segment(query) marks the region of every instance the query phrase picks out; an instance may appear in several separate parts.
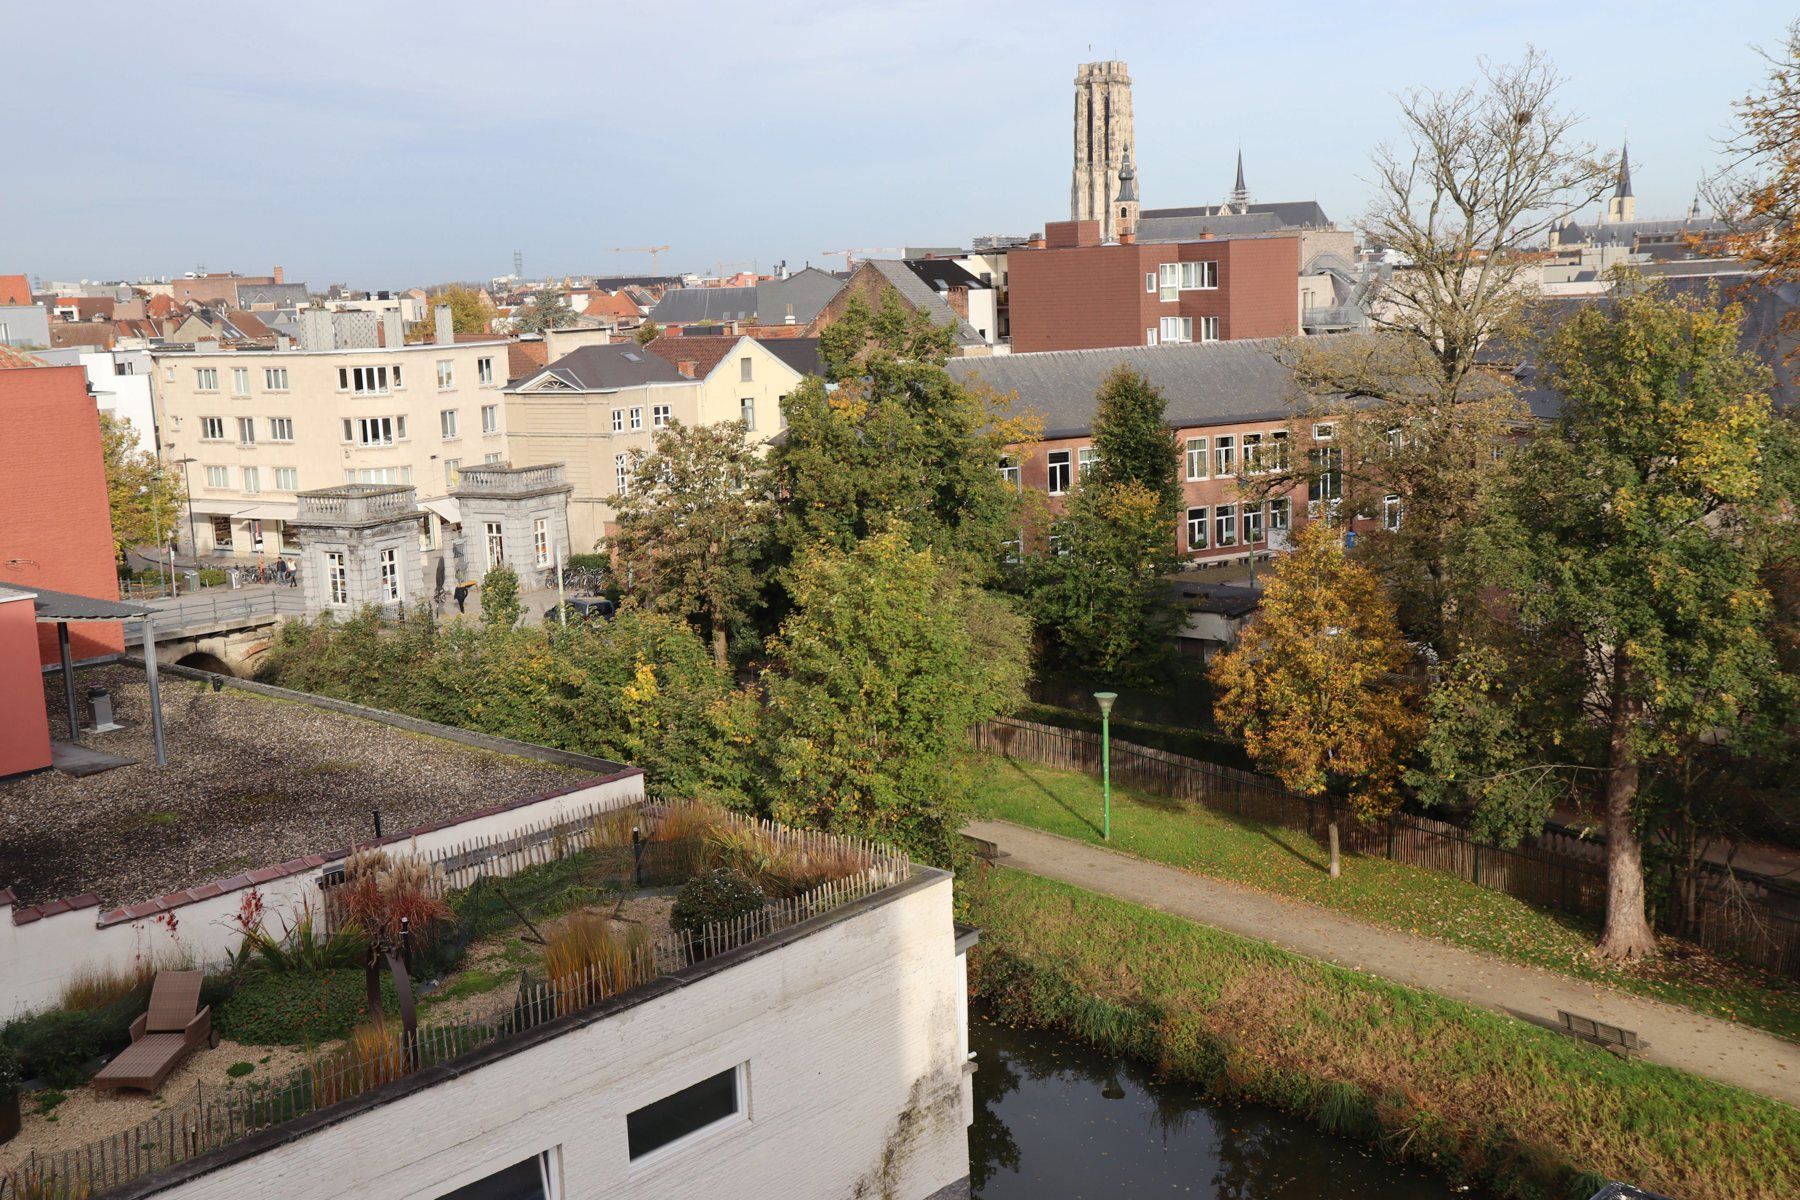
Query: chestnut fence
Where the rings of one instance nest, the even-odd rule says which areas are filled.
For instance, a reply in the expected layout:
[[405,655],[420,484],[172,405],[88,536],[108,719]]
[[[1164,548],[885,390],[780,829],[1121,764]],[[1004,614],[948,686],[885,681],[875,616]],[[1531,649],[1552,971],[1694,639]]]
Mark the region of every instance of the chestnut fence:
[[[523,974],[512,1003],[494,1012],[421,1027],[408,1037],[394,1021],[380,1027],[380,1037],[354,1037],[336,1049],[318,1052],[284,1079],[262,1085],[196,1086],[143,1123],[76,1149],[31,1157],[0,1177],[0,1200],[84,1200],[224,1147],[260,1131],[325,1109],[432,1068],[448,1066],[474,1050],[594,1005],[654,980],[692,967],[717,954],[782,931],[905,881],[913,870],[908,858],[879,845],[714,811],[718,822],[740,833],[753,833],[788,856],[844,867],[849,873],[730,921],[709,923],[696,933],[675,931],[631,944],[622,965],[598,966],[536,982]],[[508,838],[469,842],[428,860],[437,889],[463,888],[579,854],[616,852],[618,807],[589,810]],[[659,825],[677,819],[691,801],[651,801],[625,806],[647,839],[644,848],[666,856],[657,869],[676,871],[697,861],[680,840],[656,840]]]
[[[1405,813],[1365,822],[1327,797],[1312,797],[1291,792],[1269,777],[1115,739],[1111,743],[1113,780],[1121,786],[1185,801],[1233,818],[1300,831],[1323,844],[1334,821],[1345,851],[1448,873],[1539,906],[1598,921],[1606,909],[1605,845],[1552,828],[1512,849],[1484,843],[1460,825]],[[1671,865],[1651,916],[1659,929],[1787,978],[1800,978],[1800,921],[1794,917],[1795,893],[1713,863],[1703,863],[1691,873]],[[1099,775],[1102,769],[1099,734],[1006,717],[973,727],[970,739],[978,749],[1042,765]]]

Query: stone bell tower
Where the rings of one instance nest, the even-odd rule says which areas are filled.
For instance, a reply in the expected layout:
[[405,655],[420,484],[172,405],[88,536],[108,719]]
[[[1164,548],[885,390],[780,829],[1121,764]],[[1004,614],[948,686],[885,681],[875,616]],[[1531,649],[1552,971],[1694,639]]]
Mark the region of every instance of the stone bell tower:
[[1100,221],[1102,239],[1115,240],[1119,231],[1119,175],[1129,145],[1134,141],[1131,84],[1126,62],[1114,60],[1081,64],[1075,81],[1074,150],[1071,202],[1071,219]]

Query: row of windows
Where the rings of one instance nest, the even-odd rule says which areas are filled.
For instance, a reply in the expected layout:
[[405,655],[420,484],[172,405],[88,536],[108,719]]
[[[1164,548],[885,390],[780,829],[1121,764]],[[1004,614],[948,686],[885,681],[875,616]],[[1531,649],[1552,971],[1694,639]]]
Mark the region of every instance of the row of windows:
[[1281,532],[1289,529],[1291,521],[1291,501],[1284,496],[1266,502],[1192,507],[1187,510],[1187,546],[1190,553],[1214,547],[1225,548],[1240,544],[1257,545],[1266,541],[1266,531]]
[[[227,441],[227,418],[215,416],[204,416],[200,419],[200,438],[204,441]],[[294,438],[294,426],[292,417],[267,417],[268,439],[273,442],[291,442]],[[256,419],[249,417],[233,418],[239,445],[253,445],[257,442]]]
[[[1185,317],[1162,317],[1158,327],[1146,329],[1146,345],[1191,343],[1195,340],[1195,318]],[[1200,342],[1219,341],[1219,317],[1199,317]]]
[[1146,273],[1146,293],[1158,295],[1161,301],[1170,302],[1177,300],[1180,290],[1216,290],[1218,286],[1218,262],[1213,260],[1158,264],[1158,271]]
[[[1193,481],[1238,476],[1241,450],[1242,475],[1263,474],[1290,469],[1290,457],[1287,430],[1277,430],[1235,435],[1200,436],[1186,439],[1183,456],[1186,480]],[[1098,461],[1096,451],[1091,447],[1080,447],[1077,451],[1057,450],[1046,452],[1048,494],[1055,496],[1069,493],[1078,467],[1079,478],[1086,479]],[[1016,489],[1023,487],[1020,461],[1010,456],[1002,460],[999,469],[1004,480]],[[1316,441],[1331,441],[1335,430],[1330,423],[1315,424],[1312,435]],[[1341,451],[1312,451],[1315,464],[1325,454],[1335,471],[1341,460]]]
[[[459,437],[459,410],[453,409],[440,410],[440,427],[442,436],[446,441]],[[485,436],[499,433],[499,405],[483,405],[480,410],[481,422],[481,431]]]
[[[643,409],[640,405],[628,408],[614,408],[611,413],[611,432],[639,431],[643,429]],[[652,405],[652,429],[659,430],[666,429],[672,418],[672,407],[666,404]]]
[[[343,367],[338,370],[339,390],[362,394],[386,394],[392,388],[404,387],[402,364],[366,367]],[[263,371],[265,391],[284,392],[289,390],[289,369],[285,367],[265,367]],[[251,393],[251,367],[231,367],[232,395],[248,397]],[[219,391],[219,372],[217,367],[195,367],[195,390]],[[436,360],[437,385],[440,390],[452,390],[455,385],[455,360]],[[493,357],[482,357],[476,360],[478,381],[481,386],[492,386],[495,382]],[[170,366],[165,377],[171,383],[174,378],[174,367]]]
[[[272,469],[274,491],[295,492],[300,491],[297,469],[290,467],[276,467]],[[226,489],[231,487],[231,468],[221,465],[209,465],[204,468],[206,485],[213,489]],[[262,468],[255,466],[241,467],[242,491],[249,493],[258,493],[262,491]]]
[[[548,516],[533,517],[532,544],[534,566],[546,568],[552,565],[550,542],[550,525]],[[505,539],[503,522],[484,522],[484,542],[489,570],[505,563]]]

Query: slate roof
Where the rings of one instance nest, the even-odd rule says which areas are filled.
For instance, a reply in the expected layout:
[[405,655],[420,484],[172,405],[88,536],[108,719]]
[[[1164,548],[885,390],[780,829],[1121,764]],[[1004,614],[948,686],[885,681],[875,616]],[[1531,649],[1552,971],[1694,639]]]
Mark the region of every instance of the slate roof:
[[1333,223],[1316,201],[1251,203],[1246,213],[1229,212],[1222,206],[1209,205],[1141,210],[1136,237],[1141,242],[1161,242],[1194,240],[1204,236],[1241,236],[1301,228],[1329,228]]
[[1218,614],[1235,620],[1257,611],[1262,601],[1262,594],[1258,589],[1243,585],[1208,583],[1177,579],[1170,582],[1169,589],[1173,597],[1191,611]]
[[820,341],[817,337],[805,338],[779,338],[757,339],[760,345],[803,376],[822,374],[822,369],[819,351]]
[[236,293],[238,307],[246,309],[256,305],[266,305],[279,308],[305,306],[310,300],[309,291],[305,283],[267,283],[239,283]]
[[678,288],[667,291],[651,311],[649,319],[658,325],[685,325],[705,322],[754,321],[756,316],[757,287]]
[[767,325],[786,325],[791,304],[793,324],[802,327],[809,325],[843,286],[843,281],[831,273],[810,266],[783,280],[768,280],[757,284],[757,323]]
[[580,390],[608,390],[654,383],[688,383],[673,364],[633,342],[629,343],[580,347],[526,378],[515,382],[524,386],[547,373]]
[[1200,426],[1242,420],[1285,418],[1292,412],[1294,395],[1289,371],[1275,357],[1283,339],[1247,339],[1232,341],[1048,352],[951,359],[946,368],[960,382],[980,381],[1002,393],[1017,393],[1016,411],[1037,413],[1043,418],[1045,438],[1073,437],[1090,433],[1097,394],[1108,372],[1123,364],[1145,375],[1165,396],[1170,427]]
[[783,280],[767,280],[745,287],[675,288],[666,292],[651,311],[648,319],[659,325],[691,325],[705,322],[780,325],[790,323],[806,327],[841,288],[843,283],[827,272],[810,267]]
[[909,257],[905,260],[909,268],[929,285],[938,290],[946,288],[981,288],[987,286],[960,264],[949,259]]
[[884,278],[912,308],[929,316],[935,324],[954,327],[956,344],[963,347],[983,346],[987,343],[968,321],[957,314],[939,292],[917,274],[906,260],[892,259],[869,259],[863,265],[880,273]]
[[48,621],[97,621],[129,619],[141,616],[151,611],[143,606],[126,603],[117,600],[91,597],[34,586],[0,584],[0,594],[30,594],[34,596],[34,608],[37,619]]

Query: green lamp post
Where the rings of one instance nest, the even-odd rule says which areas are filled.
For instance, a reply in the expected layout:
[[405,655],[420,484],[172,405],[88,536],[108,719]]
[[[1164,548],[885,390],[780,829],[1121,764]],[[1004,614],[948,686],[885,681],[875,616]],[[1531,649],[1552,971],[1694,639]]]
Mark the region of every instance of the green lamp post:
[[1099,706],[1102,717],[1103,797],[1103,840],[1110,840],[1110,714],[1118,693],[1110,692],[1097,692],[1093,695]]

